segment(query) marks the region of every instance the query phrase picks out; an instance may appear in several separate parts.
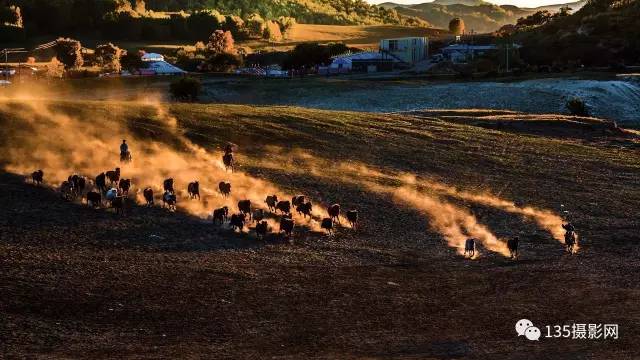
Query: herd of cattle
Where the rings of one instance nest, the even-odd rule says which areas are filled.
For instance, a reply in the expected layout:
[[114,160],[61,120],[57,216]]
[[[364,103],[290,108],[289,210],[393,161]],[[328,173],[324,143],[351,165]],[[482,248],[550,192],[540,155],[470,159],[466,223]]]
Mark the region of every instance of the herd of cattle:
[[[63,198],[71,201],[79,197],[86,197],[87,204],[92,207],[101,207],[105,202],[119,214],[124,214],[126,203],[132,183],[130,179],[121,178],[120,167],[102,173],[96,176],[93,189],[85,193],[87,182],[86,178],[78,175],[72,175],[60,185],[60,191]],[[238,230],[242,232],[248,221],[256,223],[255,230],[258,238],[264,238],[270,231],[268,224],[264,219],[266,215],[263,209],[253,207],[251,200],[240,200],[237,205],[239,212],[229,215],[229,208],[225,206],[214,210],[212,216],[214,224],[221,225],[227,222],[233,230]],[[305,218],[312,217],[313,204],[303,195],[294,196],[291,200],[280,200],[277,195],[268,195],[265,200],[268,210],[274,215],[280,215],[279,232],[291,237],[295,226],[295,222],[292,216],[292,209]],[[340,224],[341,208],[340,204],[333,204],[327,208],[328,217],[322,218],[320,223],[321,227],[331,236],[336,223]],[[163,206],[172,211],[176,210],[177,198],[172,177],[164,180],[162,200]],[[577,242],[577,238],[573,224],[562,224],[565,231],[565,246],[567,251],[572,253]],[[227,146],[223,158],[223,162],[227,170],[234,171],[234,161],[231,147]],[[188,194],[191,199],[200,199],[200,186],[198,180],[188,184],[187,189]],[[465,241],[464,255],[473,258],[475,254],[477,239],[470,238]],[[519,237],[507,240],[507,246],[511,258],[518,257]],[[358,210],[347,210],[345,216],[352,228],[356,229],[358,221]],[[147,206],[154,206],[154,193],[152,187],[148,187],[143,190],[143,195]],[[231,192],[231,184],[223,181],[218,184],[219,193],[224,197],[228,197]],[[44,174],[41,169],[32,173],[32,179],[35,184],[43,183]]]
[[[67,180],[62,182],[59,189],[61,196],[69,202],[79,198],[85,199],[88,206],[95,208],[105,205],[112,208],[119,214],[124,214],[127,201],[132,184],[131,179],[122,178],[120,167],[115,169],[100,173],[92,183],[84,177],[76,174],[69,176]],[[228,206],[213,210],[212,218],[215,225],[222,225],[228,222],[232,229],[242,232],[248,221],[256,223],[255,232],[259,238],[264,238],[270,231],[266,218],[267,214],[264,210],[253,206],[250,199],[238,201],[238,212],[230,215]],[[265,200],[268,211],[275,215],[280,215],[279,232],[291,237],[295,226],[295,221],[292,215],[292,209],[305,218],[312,217],[313,206],[310,200],[304,195],[293,196],[291,200],[280,200],[277,195],[268,195]],[[334,226],[341,223],[340,219],[342,212],[340,204],[333,204],[327,208],[328,216],[321,219],[320,224],[322,229],[326,230],[329,235],[333,234]],[[177,199],[173,178],[168,178],[163,181],[162,207],[172,211],[176,211]],[[198,181],[187,184],[187,191],[190,199],[200,199],[200,185]],[[359,217],[357,210],[349,210],[344,213],[347,220],[353,229],[357,228]],[[147,207],[155,205],[154,198],[154,191],[150,186],[142,191]],[[228,197],[231,193],[231,184],[223,181],[217,185],[221,196]],[[39,185],[44,181],[44,173],[41,169],[31,173],[33,183]]]

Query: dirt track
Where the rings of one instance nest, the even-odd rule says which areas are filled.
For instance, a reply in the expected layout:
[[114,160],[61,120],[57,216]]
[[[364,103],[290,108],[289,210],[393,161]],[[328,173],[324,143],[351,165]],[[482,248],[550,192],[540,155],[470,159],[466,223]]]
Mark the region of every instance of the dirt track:
[[[337,199],[349,206],[357,206],[363,215],[362,230],[356,234],[343,228],[335,239],[304,233],[292,244],[276,241],[264,245],[251,238],[215,230],[211,225],[186,214],[134,207],[126,218],[62,201],[53,191],[26,184],[20,176],[0,174],[0,268],[0,351],[7,356],[114,358],[130,357],[301,358],[389,358],[632,359],[638,357],[638,279],[637,218],[626,212],[637,198],[637,148],[616,147],[619,139],[558,140],[494,130],[457,124],[432,118],[395,117],[382,119],[377,115],[314,112],[309,110],[256,108],[249,114],[244,107],[207,108],[188,105],[172,109],[191,138],[210,149],[219,143],[219,137],[243,144],[242,170],[319,199]],[[317,176],[306,170],[303,161],[278,170],[262,163],[277,153],[254,141],[276,125],[292,133],[264,135],[263,140],[271,145],[300,147],[322,157],[365,162],[379,169],[409,171],[453,181],[465,189],[516,182],[502,193],[508,198],[527,199],[540,206],[572,202],[573,217],[584,235],[584,249],[574,257],[563,253],[561,246],[533,223],[485,206],[462,203],[500,235],[527,234],[517,263],[489,253],[476,261],[463,260],[431,230],[424,215],[387,197],[337,178]],[[539,324],[620,323],[620,339],[603,341],[542,339],[538,344],[515,336],[514,323],[524,316]],[[242,122],[242,132],[223,132],[236,126]]]

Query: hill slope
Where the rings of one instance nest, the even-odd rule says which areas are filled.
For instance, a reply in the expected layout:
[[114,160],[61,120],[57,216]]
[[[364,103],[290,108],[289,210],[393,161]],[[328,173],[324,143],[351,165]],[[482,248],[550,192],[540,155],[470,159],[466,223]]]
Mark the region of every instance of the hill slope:
[[528,16],[538,11],[546,10],[553,13],[558,12],[562,6],[568,6],[574,10],[580,9],[586,2],[585,0],[572,3],[560,5],[552,5],[534,8],[521,8],[511,5],[497,5],[480,0],[438,0],[436,1],[412,5],[403,5],[390,2],[380,5],[388,9],[394,9],[400,14],[417,17],[439,28],[448,28],[448,24],[451,19],[455,17],[459,17],[463,19],[465,23],[467,31],[472,30],[482,33],[488,32],[492,32],[507,24],[515,24],[519,18]]
[[[14,174],[0,174],[0,265],[0,304],[0,350],[9,357],[90,357],[340,358],[351,357],[472,358],[521,359],[523,355],[557,359],[570,357],[633,358],[640,354],[633,340],[638,337],[637,240],[640,167],[638,149],[617,146],[631,140],[620,134],[606,133],[597,120],[555,116],[540,119],[509,112],[467,111],[388,115],[278,107],[102,102],[59,102],[50,104],[33,101],[0,107],[0,126],[2,162],[31,169],[44,153],[52,156],[44,166],[46,179],[60,173],[105,166],[114,148],[103,145],[102,138],[115,146],[126,132],[134,153],[134,163],[122,170],[126,177],[141,164],[148,175],[167,167],[166,176],[177,176],[179,192],[196,174],[181,171],[186,166],[201,166],[207,173],[231,178],[237,196],[251,196],[238,182],[244,175],[276,184],[283,191],[309,195],[320,212],[331,201],[359,209],[362,221],[357,233],[344,226],[331,238],[299,227],[292,243],[274,238],[264,241],[217,228],[188,210],[201,202],[180,197],[178,212],[133,206],[126,217],[64,201],[50,189],[33,187]],[[521,258],[513,262],[483,247],[478,261],[463,260],[432,225],[434,214],[413,199],[432,201],[436,198],[469,212],[500,238],[521,236]],[[524,340],[515,335],[512,325],[532,308],[538,325],[576,321],[618,323],[621,336],[617,341]],[[563,254],[562,245],[538,222],[507,210],[530,205],[569,217],[580,229],[582,250],[573,256]],[[203,162],[203,152],[185,148],[185,138],[217,156],[225,141],[237,143],[239,172],[222,175],[215,162]],[[505,208],[432,186],[419,187],[423,180],[516,201]],[[571,137],[548,138],[540,130],[550,125],[564,128]],[[416,192],[409,198],[384,190],[403,187],[412,182]],[[174,149],[162,162],[147,165],[157,149]],[[496,118],[523,126],[491,128]],[[225,201],[217,195],[207,196],[211,208]],[[77,139],[73,142],[58,141],[65,132]],[[212,185],[200,178],[204,192]],[[134,177],[135,188],[147,185]],[[41,125],[48,137],[37,135]]]

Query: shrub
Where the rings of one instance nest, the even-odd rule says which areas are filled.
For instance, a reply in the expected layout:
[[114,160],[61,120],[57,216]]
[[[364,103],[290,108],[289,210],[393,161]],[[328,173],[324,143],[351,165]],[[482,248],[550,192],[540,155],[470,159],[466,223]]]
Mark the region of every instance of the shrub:
[[108,44],[98,45],[95,51],[96,62],[101,66],[107,71],[112,72],[121,72],[121,64],[120,60],[122,55],[122,50],[118,47],[111,43],[106,43]]
[[566,104],[567,110],[568,108],[569,113],[575,116],[589,116],[589,113],[588,108],[585,102],[581,99],[576,97],[576,98],[569,99]]
[[68,38],[57,38],[55,48],[57,58],[64,64],[67,69],[75,69],[81,67],[84,63],[81,51],[82,47],[80,41]]
[[232,35],[230,31],[216,30],[211,35],[207,44],[207,49],[209,53],[215,54],[228,53],[233,54],[235,53],[234,40]]
[[173,98],[177,100],[184,101],[195,101],[198,97],[202,86],[200,80],[192,77],[184,77],[173,81],[170,85],[170,92]]

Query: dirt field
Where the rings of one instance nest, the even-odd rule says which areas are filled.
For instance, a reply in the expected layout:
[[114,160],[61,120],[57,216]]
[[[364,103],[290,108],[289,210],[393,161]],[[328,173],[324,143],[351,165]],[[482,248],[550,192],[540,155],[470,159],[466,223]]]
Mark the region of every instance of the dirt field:
[[[173,105],[94,101],[45,103],[32,101],[28,105],[4,101],[0,110],[2,165],[8,172],[0,173],[0,354],[7,358],[388,358],[411,359],[638,359],[640,296],[637,205],[640,201],[640,147],[637,135],[612,129],[599,120],[552,116],[537,116],[505,111],[433,111],[392,115],[304,109],[292,107],[177,104]],[[198,164],[204,159],[218,159],[225,142],[237,143],[238,174],[228,176],[234,181],[248,180],[252,187],[233,187],[240,192],[273,186],[282,194],[300,193],[309,196],[320,213],[334,201],[360,212],[360,228],[339,227],[332,238],[300,219],[292,241],[274,235],[264,241],[215,226],[197,211],[198,201],[180,198],[178,212],[132,205],[125,217],[65,201],[49,186],[59,182],[52,174],[70,169],[94,177],[93,168],[112,156],[101,142],[86,144],[88,133],[108,142],[115,152],[124,132],[131,143],[135,164],[123,168],[123,176],[133,176],[134,190],[141,188],[151,172],[183,179],[178,172],[203,168],[213,174],[200,179],[204,188],[221,173],[216,163]],[[513,325],[525,317],[545,331],[543,326],[582,323],[619,324],[619,340],[581,340],[543,338],[536,342],[517,337]],[[556,217],[576,224],[580,237],[580,251],[570,256],[555,237]],[[460,256],[453,228],[481,237],[480,255],[473,261]],[[501,243],[515,235],[521,238],[520,259],[512,261],[492,242],[489,233]],[[37,187],[26,182],[23,176],[40,162],[50,185]],[[156,154],[167,154],[163,169],[184,169],[168,173],[142,164]],[[204,199],[211,210],[225,201],[213,194]]]

